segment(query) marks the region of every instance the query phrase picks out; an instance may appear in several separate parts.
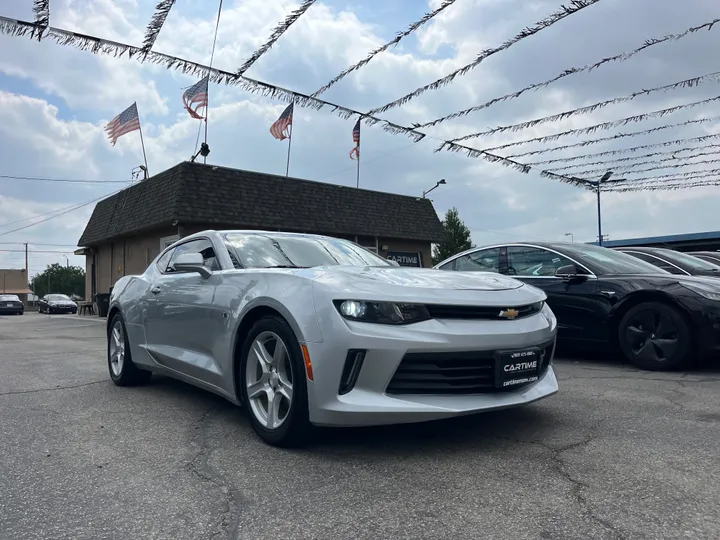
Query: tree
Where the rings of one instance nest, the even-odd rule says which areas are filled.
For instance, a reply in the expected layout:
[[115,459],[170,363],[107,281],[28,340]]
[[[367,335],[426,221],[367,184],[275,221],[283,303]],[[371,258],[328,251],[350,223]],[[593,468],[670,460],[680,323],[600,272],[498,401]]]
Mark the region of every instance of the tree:
[[85,291],[85,272],[83,268],[74,266],[63,266],[57,262],[48,266],[42,273],[35,275],[32,279],[30,288],[36,296],[41,297],[49,293],[58,293],[65,294],[69,296],[74,294],[84,298]]
[[458,253],[473,247],[471,240],[471,232],[459,217],[457,208],[453,207],[447,211],[445,218],[442,223],[445,235],[444,241],[439,244],[433,246],[433,250],[432,254],[433,264],[436,264]]

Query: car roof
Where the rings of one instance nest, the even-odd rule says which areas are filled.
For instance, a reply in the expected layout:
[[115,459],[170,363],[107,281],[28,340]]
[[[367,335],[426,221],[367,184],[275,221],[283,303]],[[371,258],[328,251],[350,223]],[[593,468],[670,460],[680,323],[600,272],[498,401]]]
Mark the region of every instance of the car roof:
[[205,230],[183,237],[182,240],[185,240],[200,236],[207,236],[211,234],[218,234],[222,236],[229,234],[239,234],[258,235],[271,234],[277,236],[302,237],[307,238],[333,238],[331,236],[306,233],[301,233],[285,231],[274,231],[251,229],[225,229],[221,230]]

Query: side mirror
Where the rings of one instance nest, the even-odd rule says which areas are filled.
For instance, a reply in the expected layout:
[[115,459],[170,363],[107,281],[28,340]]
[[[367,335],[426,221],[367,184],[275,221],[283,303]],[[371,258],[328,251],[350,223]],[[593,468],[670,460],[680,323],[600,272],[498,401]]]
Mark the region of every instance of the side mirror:
[[174,270],[181,272],[196,272],[206,279],[212,275],[212,271],[204,266],[204,261],[203,256],[199,253],[181,253],[175,260],[172,266]]
[[559,277],[568,278],[577,276],[578,274],[576,266],[573,264],[568,265],[557,268],[554,276]]

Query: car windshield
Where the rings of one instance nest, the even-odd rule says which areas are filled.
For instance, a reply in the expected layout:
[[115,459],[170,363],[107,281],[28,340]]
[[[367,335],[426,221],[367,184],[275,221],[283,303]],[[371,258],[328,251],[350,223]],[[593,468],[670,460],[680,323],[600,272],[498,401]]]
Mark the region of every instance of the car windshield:
[[686,266],[694,270],[705,271],[712,271],[720,273],[720,266],[693,256],[684,253],[666,249],[657,250],[659,255],[667,259],[671,262],[676,262]]
[[67,296],[63,294],[50,294],[45,298],[50,301],[70,301],[71,299]]
[[17,295],[1,294],[0,295],[0,301],[20,301],[19,297]]
[[347,240],[323,237],[310,237],[268,233],[227,233],[224,238],[236,251],[244,268],[304,267],[347,265],[358,266],[394,266],[387,260]]
[[622,275],[625,274],[667,274],[668,272],[651,264],[636,258],[628,254],[623,253],[607,248],[586,244],[574,244],[564,246],[564,250],[569,255],[579,259],[579,263],[585,260],[599,269],[604,274]]

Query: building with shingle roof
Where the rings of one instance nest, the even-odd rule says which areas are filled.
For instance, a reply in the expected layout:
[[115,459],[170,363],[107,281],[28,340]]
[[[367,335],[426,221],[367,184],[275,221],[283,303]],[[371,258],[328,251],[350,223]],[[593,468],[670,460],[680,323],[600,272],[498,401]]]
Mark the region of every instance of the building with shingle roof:
[[442,240],[443,228],[430,200],[421,198],[191,162],[184,162],[98,202],[78,243],[81,248],[75,253],[86,255],[87,276],[86,297],[105,292],[123,275],[142,273],[163,248],[185,236],[206,229],[258,229],[321,234],[349,239],[386,257],[397,259],[402,264],[431,266],[431,244]]

